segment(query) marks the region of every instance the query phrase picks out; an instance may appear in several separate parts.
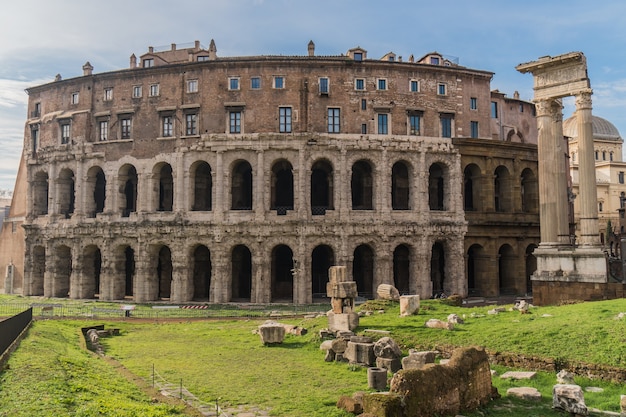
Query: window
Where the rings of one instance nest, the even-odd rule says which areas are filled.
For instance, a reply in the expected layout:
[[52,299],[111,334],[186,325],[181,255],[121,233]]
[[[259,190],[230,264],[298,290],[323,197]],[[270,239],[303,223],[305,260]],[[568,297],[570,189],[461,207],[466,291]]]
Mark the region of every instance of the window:
[[363,59],[363,54],[360,52],[355,52],[353,55],[355,61],[362,61]]
[[98,124],[98,140],[101,141],[107,141],[108,139],[108,120],[100,120]]
[[163,115],[162,118],[162,137],[172,137],[173,135],[173,116],[169,114],[167,115]]
[[32,150],[33,154],[36,154],[36,152],[39,147],[39,125],[35,125],[31,127],[31,132]]
[[519,106],[519,110],[522,114],[524,112],[524,108],[523,103],[520,103]]
[[361,134],[365,135],[366,133],[367,135],[367,123],[366,125],[365,123],[361,125]]
[[365,99],[361,99],[361,110],[366,110],[367,108],[367,100]]
[[189,113],[185,114],[185,132],[186,136],[197,135],[198,130],[197,125],[197,117],[198,117],[197,113]]
[[598,211],[601,212],[603,211],[603,204],[604,203],[600,202],[598,204]]
[[447,95],[447,85],[444,83],[439,83],[437,89],[437,94],[440,95]]
[[475,97],[471,97],[470,100],[470,109],[473,110],[477,110],[477,98]]
[[618,181],[620,184],[624,184],[624,171],[620,171],[618,174]]
[[130,139],[131,137],[131,117],[127,116],[125,116],[120,119],[121,137],[120,135],[121,139]]
[[41,103],[39,102],[37,103],[35,103],[34,109],[31,115],[31,117],[40,117],[41,115]]
[[104,91],[104,95],[103,100],[106,101],[111,101],[113,98],[113,88],[105,88]]
[[279,133],[291,133],[292,129],[292,107],[279,107]]
[[273,80],[274,82],[274,88],[279,89],[283,89],[284,87],[284,77],[280,76],[275,76]]
[[79,102],[79,93],[77,92],[75,92],[71,94],[70,103],[73,104],[78,104]]
[[433,65],[439,65],[440,63],[440,61],[438,57],[431,57],[430,59],[430,63]]
[[329,79],[324,77],[319,79],[319,93],[323,95],[328,95],[329,93]]
[[355,90],[360,91],[364,91],[365,89],[365,79],[359,78],[360,79],[355,79]]
[[596,149],[595,154],[595,160],[598,160],[599,154],[599,153]]
[[198,80],[194,80],[196,79],[192,80],[188,80],[187,83],[187,92],[190,93],[194,93],[198,92]]
[[241,111],[231,111],[229,114],[229,120],[230,118],[229,126],[230,124],[229,131],[230,133],[237,134],[241,133]]
[[409,134],[412,135],[420,135],[420,115],[418,114],[409,114],[409,122],[410,130]]
[[251,80],[251,89],[260,89],[261,87],[261,81],[260,77],[252,77]]
[[142,86],[133,86],[133,90],[132,97],[135,98],[140,98],[142,95]]
[[602,151],[602,160],[606,160],[606,151]]
[[419,92],[419,82],[416,80],[411,80],[410,83],[410,91],[413,92]]
[[61,125],[61,143],[64,144],[68,144],[70,141],[71,130],[71,126],[69,122],[62,122]]
[[388,114],[384,113],[379,113],[378,116],[378,134],[388,134],[389,130],[388,129]]
[[387,80],[385,79],[378,79],[377,84],[377,89],[380,90],[386,90],[387,88]]
[[494,118],[498,118],[498,107],[497,102],[491,102],[491,117]]
[[340,133],[340,109],[338,108],[328,108],[328,133]]
[[202,62],[209,61],[209,56],[203,55],[199,56],[197,56],[197,60],[198,62]]
[[612,150],[609,155],[609,160],[611,161],[615,160],[613,158],[614,155]]
[[239,83],[240,79],[237,77],[232,77],[230,78],[229,79],[229,90],[238,90],[240,89],[240,85]]
[[150,85],[150,96],[158,96],[159,94],[159,84],[154,84]]
[[470,124],[470,134],[471,138],[478,138],[479,133],[478,132],[478,121],[471,121]]
[[154,59],[150,58],[148,59],[144,59],[143,62],[143,67],[145,68],[149,68],[154,66]]
[[453,115],[449,114],[441,114],[440,116],[441,132],[441,137],[451,138],[452,136],[452,125]]

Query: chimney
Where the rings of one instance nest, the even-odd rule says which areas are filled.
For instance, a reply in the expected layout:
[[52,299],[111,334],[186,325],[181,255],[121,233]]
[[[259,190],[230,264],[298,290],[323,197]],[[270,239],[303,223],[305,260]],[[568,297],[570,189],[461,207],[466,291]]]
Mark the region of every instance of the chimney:
[[137,67],[137,59],[135,54],[132,54],[130,57],[130,68],[132,69]]
[[519,100],[520,96],[519,97],[519,93],[520,92],[516,91],[514,93],[514,99]]
[[211,39],[209,49],[209,60],[215,60],[217,57],[217,50],[216,45],[213,39]]
[[176,50],[176,45],[177,44],[173,43],[171,45],[171,50],[174,51]]
[[82,68],[83,70],[83,75],[85,76],[92,75],[93,70],[93,66],[87,61],[83,66]]
[[313,57],[315,53],[315,45],[313,41],[311,39],[310,42],[308,44],[308,56]]
[[62,76],[59,74],[58,73],[55,77],[55,81],[60,81],[62,80]]
[[200,48],[200,42],[199,40],[195,40],[194,44],[194,48],[195,50],[199,50]]

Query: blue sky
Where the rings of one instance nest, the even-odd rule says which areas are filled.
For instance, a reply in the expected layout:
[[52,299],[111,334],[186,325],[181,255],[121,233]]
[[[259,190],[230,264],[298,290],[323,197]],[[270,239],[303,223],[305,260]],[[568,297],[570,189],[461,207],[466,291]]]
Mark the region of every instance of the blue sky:
[[[626,132],[626,2],[615,0],[592,2],[579,0],[527,0],[520,2],[501,0],[450,0],[446,1],[394,0],[379,1],[359,0],[188,0],[115,0],[101,1],[69,0],[22,0],[3,3],[0,18],[0,189],[13,189],[22,146],[27,98],[24,88],[52,81],[57,72],[65,78],[80,76],[84,62],[90,61],[96,73],[128,67],[130,54],[142,55],[150,45],[155,47],[189,43],[199,39],[205,47],[214,38],[220,56],[263,55],[306,55],[308,40],[314,40],[318,55],[338,55],[357,45],[367,49],[369,58],[378,58],[391,51],[407,59],[412,53],[416,58],[433,51],[458,58],[460,65],[495,73],[491,86],[511,96],[516,89],[524,100],[532,100],[532,75],[518,73],[514,66],[545,56],[581,50],[586,56],[593,91],[593,113],[614,123],[623,136]],[[567,99],[564,118],[571,116],[574,102]]]

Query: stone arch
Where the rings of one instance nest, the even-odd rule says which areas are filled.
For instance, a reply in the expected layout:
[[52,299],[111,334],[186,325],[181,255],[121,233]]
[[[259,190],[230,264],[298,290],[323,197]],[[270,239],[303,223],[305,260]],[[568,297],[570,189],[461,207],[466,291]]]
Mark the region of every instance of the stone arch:
[[163,163],[156,164],[153,170],[153,175],[158,186],[157,203],[157,211],[164,211],[168,212],[173,210],[174,192],[174,183],[172,167],[169,163],[161,162]]
[[515,294],[516,290],[516,282],[515,277],[517,272],[516,265],[516,258],[515,253],[511,245],[507,244],[503,244],[498,251],[498,273],[499,291],[500,295],[506,295]]
[[292,250],[286,245],[278,245],[273,248],[271,256],[271,301],[277,301],[279,300],[292,302],[293,298],[293,268],[294,270],[293,254]]
[[536,244],[531,244],[526,247],[525,254],[525,265],[526,287],[526,294],[532,294],[532,276],[537,269],[537,259],[533,253],[537,246]]
[[331,163],[328,160],[322,159],[317,161],[312,165],[311,174],[311,189],[310,200],[312,215],[321,215],[325,214],[325,211],[334,209],[334,187],[333,168]]
[[58,213],[69,219],[75,210],[75,178],[74,173],[70,168],[65,168],[60,171],[57,181]]
[[52,281],[52,297],[63,298],[68,298],[70,293],[71,277],[73,268],[72,261],[72,252],[70,247],[64,245],[60,245],[54,248],[54,268],[51,275]]
[[521,189],[522,211],[530,213],[537,213],[539,209],[539,204],[538,181],[536,176],[531,168],[525,168],[522,172],[520,182],[521,180]]
[[106,177],[103,170],[100,166],[92,166],[87,173],[87,180],[86,184],[87,188],[87,197],[88,195],[87,204],[85,210],[87,217],[95,217],[97,213],[101,213],[104,211],[106,196]]
[[489,266],[488,259],[485,249],[479,244],[472,244],[467,251],[467,281],[468,295],[473,296],[480,295],[483,288],[487,285],[488,269]]
[[361,244],[354,249],[353,258],[352,278],[357,284],[357,290],[359,295],[366,298],[373,298],[375,293],[373,286],[374,284],[374,273],[375,261],[373,248],[366,244]]
[[124,164],[118,172],[119,194],[119,198],[120,204],[119,209],[121,213],[122,217],[127,217],[133,212],[137,212],[138,179],[136,168],[132,165]]
[[410,294],[411,268],[411,251],[410,247],[404,244],[400,244],[394,249],[393,256],[393,277],[394,285],[398,290],[401,295],[405,295]]
[[40,245],[36,245],[32,247],[31,257],[32,279],[31,284],[30,295],[35,296],[44,296],[44,280],[46,268],[46,251],[44,246]]
[[127,246],[123,248],[123,253],[124,291],[124,296],[133,297],[134,293],[134,282],[136,266],[135,265],[135,252],[131,246]]
[[466,211],[482,211],[482,202],[480,181],[481,175],[481,171],[478,165],[471,163],[466,166],[464,170],[464,182],[463,187],[464,209]]
[[244,160],[238,160],[233,166],[231,180],[231,210],[252,210],[253,194],[253,176],[251,164]]
[[231,255],[231,277],[232,301],[251,301],[252,281],[252,255],[249,249],[244,245],[238,245],[233,248]]
[[371,163],[365,160],[359,160],[352,165],[351,186],[352,208],[354,210],[373,210],[374,184],[373,169]]
[[327,245],[318,245],[313,249],[311,259],[311,271],[312,293],[313,298],[319,298],[326,297],[326,285],[329,281],[329,268],[335,264],[335,257],[333,249]]
[[294,191],[293,168],[291,163],[286,160],[282,159],[277,161],[272,165],[271,172],[271,182],[270,193],[271,197],[270,210],[277,210],[278,214],[286,214],[286,210],[294,210]]
[[99,298],[101,291],[101,281],[102,259],[102,255],[100,249],[95,245],[88,245],[83,249],[82,266],[82,272],[83,278],[82,282],[81,297],[90,299],[95,298]]
[[49,210],[48,206],[49,196],[49,177],[47,172],[43,171],[39,171],[34,174],[34,179],[32,183],[32,198],[33,204],[32,211],[35,216],[43,215],[47,215]]
[[193,248],[192,255],[192,266],[193,300],[210,300],[211,283],[212,267],[210,250],[204,245],[198,245]]
[[190,171],[191,171],[193,187],[193,201],[191,209],[193,211],[212,211],[212,190],[213,186],[211,165],[204,161],[196,161],[191,167]]
[[392,210],[410,210],[410,190],[411,186],[410,177],[410,171],[408,163],[404,161],[397,161],[392,167],[391,189],[392,205]]
[[494,170],[494,206],[496,212],[508,212],[512,211],[512,199],[511,190],[512,192],[511,176],[507,167],[500,165]]
[[445,195],[446,191],[446,186],[447,168],[443,163],[435,162],[430,166],[429,171],[428,194],[430,210],[442,211],[447,209],[445,205],[446,199]]
[[444,243],[437,241],[432,245],[431,249],[430,276],[432,284],[432,293],[433,297],[439,297],[444,294],[444,290],[447,284],[446,279],[445,268],[446,260]]

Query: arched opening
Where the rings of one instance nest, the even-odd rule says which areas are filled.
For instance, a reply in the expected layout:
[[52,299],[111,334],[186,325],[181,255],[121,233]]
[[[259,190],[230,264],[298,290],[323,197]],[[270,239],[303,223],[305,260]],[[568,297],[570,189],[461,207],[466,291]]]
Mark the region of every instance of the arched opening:
[[59,213],[69,219],[75,210],[75,179],[73,171],[67,168],[61,170],[57,181],[58,193],[58,203]]
[[173,211],[174,182],[173,181],[172,169],[170,165],[166,163],[162,163],[158,169],[158,206],[157,211]]
[[312,167],[311,180],[311,191],[310,200],[312,215],[324,215],[326,211],[334,209],[333,196],[333,169],[330,163],[324,160],[320,160],[315,162]]
[[538,182],[536,177],[531,169],[527,168],[522,171],[521,180],[521,188],[522,210],[523,212],[532,213],[537,213],[539,205]]
[[32,182],[33,202],[33,208],[32,206],[33,214],[37,216],[49,214],[48,213],[49,185],[48,178],[48,173],[40,171],[35,174],[33,184]]
[[44,296],[44,278],[46,267],[46,252],[44,246],[34,246],[32,250],[32,256],[31,260],[32,274],[31,295],[36,296]]
[[124,250],[124,278],[125,290],[124,295],[127,297],[133,297],[134,292],[133,288],[135,271],[135,257],[134,250],[128,245]]
[[403,244],[396,247],[393,253],[393,274],[394,284],[401,295],[405,295],[410,294],[410,248],[406,245]]
[[294,194],[293,171],[292,165],[286,160],[277,161],[272,167],[271,176],[271,210],[276,210],[278,214],[286,214],[286,210],[294,210]]
[[171,295],[172,274],[173,270],[172,264],[171,251],[168,246],[162,246],[159,250],[158,255],[156,271],[158,283],[158,299],[169,299]]
[[515,254],[512,247],[507,244],[503,244],[498,251],[498,267],[499,289],[500,295],[511,295],[516,293],[515,279],[516,269]]
[[232,301],[245,301],[249,302],[251,300],[252,278],[252,256],[250,251],[245,245],[238,245],[233,248],[231,259],[231,269]]
[[528,295],[532,294],[532,276],[537,269],[537,260],[533,253],[537,246],[538,245],[532,244],[527,247],[525,252],[526,286],[526,294]]
[[352,203],[352,210],[373,210],[373,177],[371,165],[367,161],[361,160],[355,163],[352,167],[351,187]]
[[192,167],[193,177],[193,184],[194,196],[192,208],[192,211],[212,211],[212,174],[210,165],[203,161],[197,163]]
[[212,269],[210,251],[205,245],[198,245],[193,252],[193,299],[198,301],[203,300],[210,300],[211,279]]
[[83,276],[84,278],[82,292],[82,297],[89,298],[98,298],[100,293],[100,282],[102,262],[101,250],[96,245],[88,245],[83,252]]
[[392,170],[392,188],[391,192],[392,198],[392,210],[409,210],[410,206],[410,191],[409,170],[407,164],[401,161],[394,163]]
[[272,301],[278,301],[278,300],[291,302],[293,299],[293,271],[294,266],[293,259],[293,252],[287,245],[278,245],[272,250],[271,261],[271,275],[272,279],[271,290],[271,297]]
[[252,210],[253,190],[253,186],[252,182],[253,178],[251,165],[246,161],[239,161],[234,167],[232,172],[231,195],[232,200],[231,205],[231,210]]
[[61,245],[56,248],[55,253],[55,267],[52,275],[53,283],[53,297],[62,298],[69,298],[72,267],[72,255],[71,250],[68,246]]
[[510,175],[508,169],[504,166],[498,166],[494,173],[494,203],[495,211],[500,212],[506,212],[511,211],[511,192]]
[[93,197],[87,201],[87,205],[85,208],[86,217],[95,217],[97,213],[102,213],[104,209],[106,197],[106,179],[103,171],[99,166],[95,166],[88,169],[86,185],[88,195]]
[[444,295],[446,281],[445,280],[445,252],[443,244],[440,241],[433,244],[431,251],[431,268],[430,273],[432,285],[432,297],[439,298],[443,293]]
[[473,296],[480,295],[482,286],[486,284],[487,260],[484,249],[481,245],[475,244],[468,249],[467,258],[467,279],[468,295]]
[[329,268],[335,264],[334,253],[332,247],[325,245],[320,245],[315,247],[312,253],[311,265],[312,283],[312,294],[313,298],[326,298],[326,285],[329,281]]
[[444,203],[444,167],[438,163],[434,163],[429,169],[429,206],[430,210],[445,210]]
[[352,274],[353,279],[357,284],[357,289],[359,296],[366,298],[373,298],[374,292],[373,286],[374,280],[374,252],[370,246],[364,244],[359,246],[354,250],[353,259],[353,269]]
[[138,179],[137,172],[134,166],[130,165],[125,165],[120,168],[118,175],[120,187],[120,207],[119,207],[122,217],[129,217],[130,213],[137,211]]
[[474,164],[468,164],[464,170],[464,186],[463,190],[464,204],[464,211],[477,211],[481,210],[480,183],[479,184],[480,174],[480,168]]

